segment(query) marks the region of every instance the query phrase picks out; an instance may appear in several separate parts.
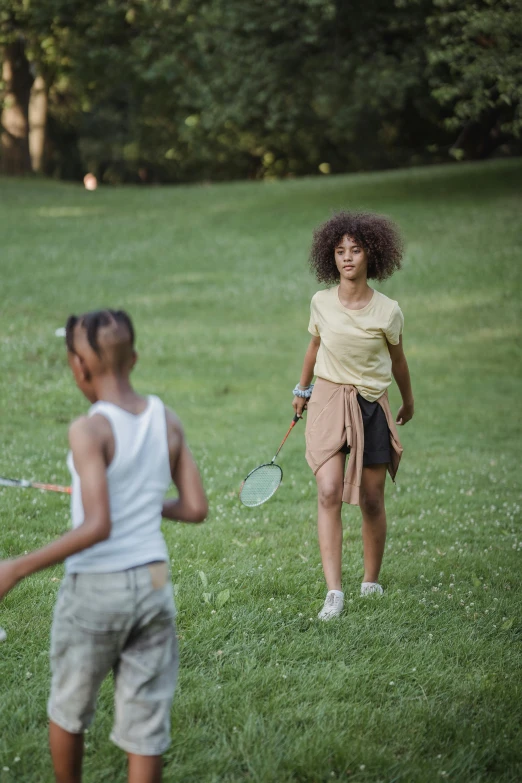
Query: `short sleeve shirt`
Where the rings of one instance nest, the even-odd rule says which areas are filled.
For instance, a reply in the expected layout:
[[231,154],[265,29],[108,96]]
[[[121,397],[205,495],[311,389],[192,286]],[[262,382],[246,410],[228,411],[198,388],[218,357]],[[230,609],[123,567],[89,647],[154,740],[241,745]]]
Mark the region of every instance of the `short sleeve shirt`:
[[398,303],[375,290],[369,303],[361,310],[352,310],[343,306],[339,298],[339,286],[319,291],[312,298],[308,332],[321,338],[314,371],[317,376],[333,382],[354,385],[363,398],[375,402],[390,385],[392,380],[391,361],[387,343],[398,345],[403,330],[404,318]]

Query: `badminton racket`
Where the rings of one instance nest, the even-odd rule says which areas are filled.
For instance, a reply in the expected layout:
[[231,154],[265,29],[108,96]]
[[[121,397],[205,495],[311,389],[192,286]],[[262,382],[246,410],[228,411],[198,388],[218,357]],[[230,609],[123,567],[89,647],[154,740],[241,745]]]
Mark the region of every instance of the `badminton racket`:
[[33,482],[27,480],[11,479],[10,478],[0,477],[0,486],[24,488],[30,488],[61,493],[71,494],[72,490],[70,486],[64,486],[52,484]]
[[280,466],[274,463],[295,424],[299,421],[300,417],[296,414],[285,436],[271,462],[262,464],[252,470],[243,481],[239,494],[240,501],[246,506],[251,507],[259,506],[271,498],[278,488],[282,480],[283,472]]

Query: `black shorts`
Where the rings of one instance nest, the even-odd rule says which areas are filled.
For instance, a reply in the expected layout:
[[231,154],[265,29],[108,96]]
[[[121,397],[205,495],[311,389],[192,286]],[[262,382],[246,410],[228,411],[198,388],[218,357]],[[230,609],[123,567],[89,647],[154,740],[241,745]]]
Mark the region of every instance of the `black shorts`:
[[[385,414],[381,406],[378,402],[369,402],[359,394],[356,394],[361,411],[364,430],[364,441],[363,466],[382,464],[387,464],[391,462],[391,457],[390,434]],[[350,450],[346,444],[342,447],[341,451],[348,454]]]

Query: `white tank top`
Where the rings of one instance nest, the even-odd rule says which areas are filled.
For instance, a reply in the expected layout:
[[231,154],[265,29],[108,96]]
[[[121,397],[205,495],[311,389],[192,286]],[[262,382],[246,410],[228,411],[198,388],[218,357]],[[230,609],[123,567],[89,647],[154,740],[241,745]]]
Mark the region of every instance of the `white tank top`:
[[[95,403],[90,409],[87,415],[101,414],[110,422],[115,442],[114,458],[106,471],[110,503],[111,531],[109,538],[68,558],[66,562],[66,573],[103,573],[121,571],[151,562],[168,560],[167,548],[160,528],[162,506],[171,478],[166,419],[164,406],[160,399],[151,395],[146,409],[137,415],[128,412],[112,403],[102,401]],[[72,525],[75,529],[83,522],[84,516],[79,477],[75,469],[71,452],[67,460],[72,478]]]

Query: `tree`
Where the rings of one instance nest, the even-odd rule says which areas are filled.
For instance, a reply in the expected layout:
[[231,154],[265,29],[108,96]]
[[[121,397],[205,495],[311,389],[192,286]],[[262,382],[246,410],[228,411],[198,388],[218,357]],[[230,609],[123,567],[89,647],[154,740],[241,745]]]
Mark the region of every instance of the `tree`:
[[77,178],[91,169],[104,181],[179,181],[251,177],[274,177],[387,167],[447,159],[452,143],[454,157],[488,155],[500,144],[515,145],[521,134],[520,36],[522,31],[518,0],[287,0],[92,0],[5,0],[0,15],[0,48],[4,54],[4,126],[2,159],[4,170],[27,171],[27,134],[34,170],[61,177]]
[[53,22],[60,5],[59,0],[43,0],[37,3],[30,0],[8,0],[0,11],[0,51],[2,55],[4,92],[2,119],[3,132],[1,165],[4,172],[20,174],[42,170],[45,139],[48,93],[48,85],[54,75],[55,69],[53,45]]
[[19,37],[5,44],[3,54],[2,79],[4,83],[5,94],[1,119],[1,133],[0,137],[3,153],[0,162],[0,169],[4,174],[19,175],[31,172],[31,164],[28,139],[29,135],[29,101],[32,79],[23,41]]
[[[522,5],[519,0],[432,0],[426,21],[425,45],[426,49],[426,76],[433,96],[443,109],[442,122],[454,134],[453,155],[458,158],[465,157],[475,158],[489,156],[500,144],[520,139],[522,135]],[[417,0],[406,0],[409,7],[417,5]]]

